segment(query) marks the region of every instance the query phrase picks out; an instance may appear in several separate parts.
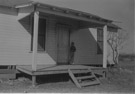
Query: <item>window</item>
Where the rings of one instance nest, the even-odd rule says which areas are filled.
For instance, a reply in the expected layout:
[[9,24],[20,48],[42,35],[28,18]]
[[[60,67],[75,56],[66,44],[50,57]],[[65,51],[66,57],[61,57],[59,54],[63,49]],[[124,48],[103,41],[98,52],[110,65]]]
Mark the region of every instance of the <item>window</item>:
[[41,18],[43,19],[41,19],[40,17],[39,22],[38,35],[38,51],[45,51],[45,47],[46,37],[46,19]]
[[103,29],[99,28],[97,30],[97,54],[103,54]]
[[[45,51],[45,47],[46,37],[46,19],[42,18],[39,18],[39,22],[38,31],[38,43],[37,47],[38,45],[37,50],[40,51]],[[32,22],[31,20],[32,25],[31,23],[32,27],[32,29],[31,32],[32,30],[31,35],[31,51],[33,51],[33,29],[34,23],[34,19],[32,16]]]

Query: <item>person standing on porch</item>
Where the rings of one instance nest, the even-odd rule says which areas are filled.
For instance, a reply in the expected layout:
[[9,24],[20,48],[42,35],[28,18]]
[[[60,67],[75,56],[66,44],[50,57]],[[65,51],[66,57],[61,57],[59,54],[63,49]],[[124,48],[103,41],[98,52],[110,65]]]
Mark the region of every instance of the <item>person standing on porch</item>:
[[69,65],[70,64],[74,64],[74,57],[76,50],[76,48],[74,42],[71,42],[70,53]]

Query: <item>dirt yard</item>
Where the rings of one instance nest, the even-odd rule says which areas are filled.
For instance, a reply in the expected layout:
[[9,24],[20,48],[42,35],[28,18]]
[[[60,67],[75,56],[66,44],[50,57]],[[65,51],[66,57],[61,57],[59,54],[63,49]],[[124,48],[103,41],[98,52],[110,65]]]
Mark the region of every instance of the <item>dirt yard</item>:
[[[30,78],[28,76],[21,77],[13,81],[4,79],[1,79],[0,86],[0,92],[3,93],[38,93],[131,93],[135,92],[135,88],[134,77],[135,73],[134,68],[134,62],[129,61],[125,61],[120,63],[121,69],[119,69],[119,70],[115,68],[110,71],[112,72],[109,72],[107,78],[109,79],[100,79],[101,83],[100,85],[90,86],[82,88],[81,89],[77,88],[71,80],[64,79],[64,81],[61,77],[69,78],[68,77],[67,75],[61,76],[50,76],[48,79],[44,77],[38,77],[38,83],[40,83],[40,84],[33,88],[32,86],[31,88],[31,80],[27,79]],[[54,79],[55,77],[55,81]],[[41,80],[42,78],[42,82]]]

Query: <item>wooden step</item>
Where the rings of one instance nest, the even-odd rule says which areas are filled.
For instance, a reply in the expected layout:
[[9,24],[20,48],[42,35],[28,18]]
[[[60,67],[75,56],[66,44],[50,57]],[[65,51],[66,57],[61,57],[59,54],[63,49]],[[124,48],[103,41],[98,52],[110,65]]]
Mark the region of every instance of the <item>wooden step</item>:
[[94,76],[90,75],[92,76],[86,76],[76,77],[77,80],[84,79],[90,79],[91,77],[91,79],[96,77]]
[[79,74],[84,73],[89,73],[91,71],[87,70],[72,70],[73,75],[74,74],[78,74],[79,72]]
[[[80,88],[84,86],[86,86],[100,84],[100,82],[93,72],[89,69],[83,70],[78,70],[68,69],[69,75],[72,79],[74,83],[75,83],[78,88]],[[82,75],[80,77],[76,77],[75,74],[76,74],[80,75],[78,74]]]
[[81,83],[80,82],[81,87],[83,87],[87,86],[100,84],[100,81],[99,83],[96,79],[95,81],[88,81]]
[[70,69],[68,71],[70,76],[78,88],[82,88],[81,87],[74,75]]

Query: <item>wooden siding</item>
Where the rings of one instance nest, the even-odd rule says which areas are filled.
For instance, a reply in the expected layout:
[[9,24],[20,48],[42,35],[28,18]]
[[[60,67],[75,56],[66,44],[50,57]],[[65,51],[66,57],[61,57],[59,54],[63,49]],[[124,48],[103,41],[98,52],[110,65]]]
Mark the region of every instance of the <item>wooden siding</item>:
[[[0,14],[0,65],[30,65],[32,62],[32,53],[30,51],[31,42],[30,25],[29,17],[28,16],[20,20],[18,20],[17,21],[16,16],[8,15],[4,14]],[[52,57],[49,54],[45,53],[38,53],[38,64],[56,64]],[[53,36],[48,40],[50,40],[53,42],[49,42],[51,43],[55,43],[55,37]],[[53,32],[56,32],[52,30],[52,34],[49,29],[50,35],[48,32],[48,36],[49,36],[53,35]],[[49,46],[52,47],[53,47],[53,45]],[[54,40],[54,42],[53,41]]]
[[48,23],[47,26],[48,24],[47,28],[47,32],[46,41],[47,39],[46,44],[46,51],[49,55],[52,59],[53,58],[54,61],[57,62],[57,41],[56,37],[57,39],[56,35],[57,37],[56,33],[55,28],[56,21],[52,19],[49,19],[47,23]]
[[[19,22],[19,21],[16,20],[16,16],[8,15],[4,14],[0,14],[0,65],[12,65],[21,64],[19,65],[31,63],[31,56],[29,52],[30,50],[29,45],[30,47],[30,36],[27,31]],[[26,24],[27,26],[27,23]]]
[[[97,42],[94,36],[92,36],[97,34],[93,34],[92,34],[90,30],[91,29],[83,29],[79,30],[76,30],[71,33],[71,41],[74,41],[75,42],[76,50],[77,48],[75,55],[75,59],[74,57],[75,64],[102,64],[102,55],[98,55],[97,52]],[[96,31],[94,32],[96,33]]]
[[[46,46],[46,51],[37,54],[37,63],[40,64],[56,64],[57,60],[57,38],[56,25],[60,23],[61,24],[67,24],[70,28],[70,42],[74,41],[76,46],[77,50],[75,54],[75,64],[97,64],[101,63],[102,56],[98,56],[97,54],[96,41],[89,30],[90,29],[84,29],[78,30],[78,21],[66,18],[60,17],[51,17],[48,16],[46,17],[47,21],[47,27]],[[29,15],[24,15],[20,13],[17,18],[17,16],[2,14],[0,14],[0,65],[30,65],[32,62],[32,52],[30,52],[31,48],[31,39],[30,22]],[[27,16],[25,17],[23,19],[23,16]],[[21,18],[19,21],[18,18]]]
[[56,54],[57,56],[56,49],[56,38],[55,25],[55,21],[52,20],[46,17],[45,18],[47,19],[47,23],[46,38],[46,42],[45,47],[46,45],[46,49],[45,53],[40,52],[42,53],[38,52],[37,56],[39,58],[37,60],[38,64],[56,64],[57,60]]
[[[96,42],[97,42],[97,32],[98,32],[96,28],[89,28],[90,31]],[[97,59],[97,63],[95,64],[103,64],[103,54],[98,54],[96,55]],[[96,48],[93,49],[96,49],[96,50],[95,50],[97,54],[97,47],[96,45]]]

